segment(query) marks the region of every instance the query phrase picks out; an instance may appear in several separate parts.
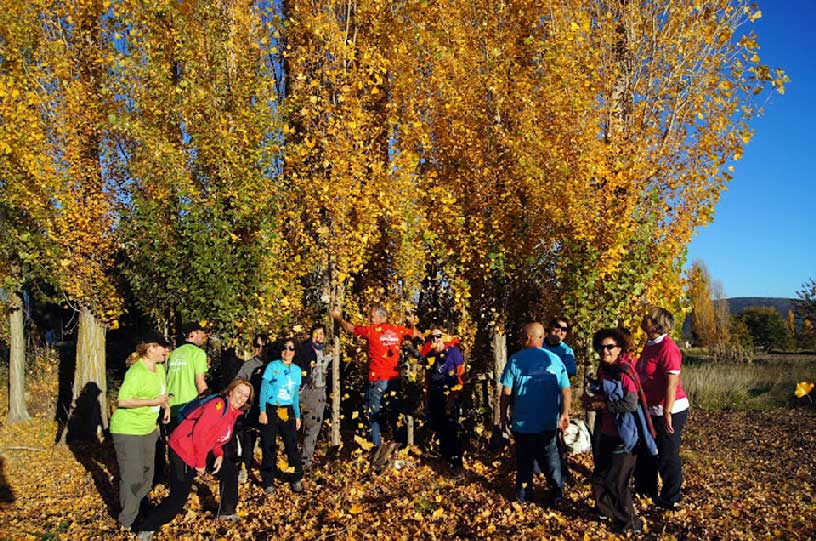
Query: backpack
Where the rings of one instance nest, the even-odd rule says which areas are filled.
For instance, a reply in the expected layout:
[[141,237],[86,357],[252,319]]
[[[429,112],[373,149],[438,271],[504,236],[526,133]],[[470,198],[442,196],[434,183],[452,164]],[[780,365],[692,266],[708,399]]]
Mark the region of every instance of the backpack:
[[203,406],[213,400],[220,397],[224,400],[224,406],[222,416],[225,416],[228,410],[227,398],[219,394],[208,394],[210,395],[201,396],[187,403],[180,408],[176,416],[176,426],[179,426],[185,419],[190,418],[194,419],[196,423],[203,413]]

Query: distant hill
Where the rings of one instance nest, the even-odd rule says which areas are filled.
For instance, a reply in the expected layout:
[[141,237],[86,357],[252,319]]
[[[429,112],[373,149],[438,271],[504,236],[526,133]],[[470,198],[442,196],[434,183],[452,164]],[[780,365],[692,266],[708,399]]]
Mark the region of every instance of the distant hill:
[[[731,315],[735,315],[740,313],[745,309],[751,307],[773,307],[783,318],[787,318],[788,311],[793,309],[793,299],[789,298],[767,297],[736,297],[725,299],[728,303]],[[691,317],[689,316],[684,321],[682,335],[684,340],[691,340]],[[723,301],[714,301],[718,303]]]
[[731,314],[738,314],[748,307],[771,307],[777,310],[783,318],[786,318],[789,310],[793,310],[793,299],[789,298],[767,297],[734,297],[727,300]]

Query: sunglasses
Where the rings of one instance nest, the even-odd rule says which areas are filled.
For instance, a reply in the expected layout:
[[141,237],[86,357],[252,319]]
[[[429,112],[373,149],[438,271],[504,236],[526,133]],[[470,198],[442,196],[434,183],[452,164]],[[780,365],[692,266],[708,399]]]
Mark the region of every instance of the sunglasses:
[[282,350],[287,351],[295,351],[295,347],[293,346],[283,346]]
[[566,332],[569,328],[568,326],[554,325],[552,327],[553,330],[558,330]]
[[599,352],[605,350],[610,351],[616,348],[621,347],[616,344],[601,344],[599,348]]
[[439,340],[442,338],[442,334],[432,334],[428,337],[433,341]]

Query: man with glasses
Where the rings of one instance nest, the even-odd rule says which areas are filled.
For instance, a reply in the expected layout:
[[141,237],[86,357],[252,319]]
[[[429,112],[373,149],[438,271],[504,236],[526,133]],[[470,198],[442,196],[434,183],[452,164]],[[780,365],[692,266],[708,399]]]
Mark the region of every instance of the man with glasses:
[[[547,335],[544,340],[543,347],[548,350],[556,354],[560,358],[566,369],[568,377],[573,377],[577,375],[577,366],[573,349],[565,342],[569,329],[569,323],[564,317],[557,315],[551,319]],[[556,441],[562,468],[562,474],[565,481],[571,481],[571,477],[565,455],[566,451],[561,430],[560,429]],[[536,473],[540,473],[537,462]]]
[[544,348],[558,355],[565,367],[569,377],[573,377],[577,375],[577,366],[573,349],[565,342],[569,329],[569,325],[566,319],[560,316],[556,316],[551,319],[548,333],[544,341]]
[[[237,437],[242,449],[241,461],[245,467],[238,472],[238,481],[243,484],[248,480],[248,473],[253,462],[255,444],[258,438],[259,426],[258,422],[259,410],[257,399],[252,404],[249,411],[244,416],[243,426],[237,432]],[[266,364],[268,360],[267,356],[271,343],[268,334],[259,334],[254,337],[253,344],[253,357],[243,363],[236,376],[249,381],[253,388],[255,396],[260,396],[261,381]]]
[[392,431],[396,447],[400,443],[405,443],[406,437],[405,431],[398,430],[399,406],[399,399],[401,392],[401,377],[399,363],[402,342],[413,336],[421,336],[418,330],[388,323],[388,312],[380,303],[372,305],[369,314],[371,322],[367,325],[354,325],[342,318],[342,313],[338,310],[332,311],[332,317],[344,330],[368,341],[368,378],[369,384],[366,396],[366,407],[371,433],[371,441],[378,447],[382,446],[381,427],[381,420],[385,420]]

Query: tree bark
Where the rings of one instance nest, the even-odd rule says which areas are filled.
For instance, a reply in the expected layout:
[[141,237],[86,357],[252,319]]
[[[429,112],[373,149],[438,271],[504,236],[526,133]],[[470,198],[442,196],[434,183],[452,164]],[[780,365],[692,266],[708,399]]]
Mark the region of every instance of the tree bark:
[[99,392],[98,396],[101,418],[101,425],[103,429],[107,429],[108,423],[108,412],[106,394],[106,369],[105,344],[106,328],[95,316],[88,306],[83,305],[80,310],[73,391],[73,400],[76,401],[88,384],[95,383]]
[[507,359],[507,352],[506,335],[501,329],[494,327],[492,340],[494,359],[494,385],[493,410],[493,426],[500,424],[501,420],[500,403],[502,388],[500,381]]
[[9,291],[9,310],[8,315],[10,331],[9,389],[9,408],[7,418],[7,423],[17,423],[26,421],[31,418],[28,412],[25,397],[25,350],[23,302],[19,291]]
[[340,367],[341,358],[340,355],[341,351],[340,332],[334,332],[335,325],[330,314],[333,307],[342,311],[343,286],[339,285],[335,287],[330,287],[330,296],[328,321],[327,330],[330,334],[330,339],[333,354],[332,365],[331,428],[330,441],[332,447],[339,447],[341,444],[340,424],[341,404]]

